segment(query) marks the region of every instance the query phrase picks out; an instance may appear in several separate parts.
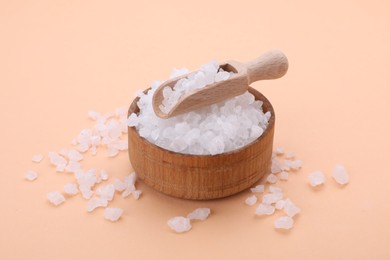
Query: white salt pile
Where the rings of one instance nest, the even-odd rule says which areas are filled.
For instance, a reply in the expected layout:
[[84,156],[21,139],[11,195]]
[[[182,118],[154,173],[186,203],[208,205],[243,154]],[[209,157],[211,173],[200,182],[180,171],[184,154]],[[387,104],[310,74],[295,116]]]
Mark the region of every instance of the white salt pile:
[[25,174],[25,179],[29,181],[35,181],[33,180],[37,179],[38,175],[37,172],[36,172],[32,170],[28,170]]
[[168,220],[167,224],[172,230],[178,233],[181,233],[189,231],[192,227],[191,222],[193,220],[206,220],[212,211],[208,208],[198,208],[193,211],[186,216],[188,217],[178,216],[174,217]]
[[325,176],[323,172],[319,171],[315,171],[315,172],[310,173],[308,177],[309,179],[310,185],[314,187],[318,186],[324,183],[325,181]]
[[64,196],[60,193],[55,191],[54,192],[50,192],[47,194],[47,198],[49,201],[51,203],[56,206],[57,206],[64,202],[65,200]]
[[[197,72],[191,73],[186,77],[179,80],[176,83],[173,87],[168,86],[163,89],[163,96],[164,98],[160,106],[160,110],[165,113],[169,113],[169,112],[175,105],[179,99],[185,95],[190,93],[198,89],[204,88],[206,86],[220,81],[229,79],[231,75],[229,72],[227,72],[220,68],[216,61],[213,61],[209,63],[202,66]],[[172,78],[183,75],[190,72],[185,68],[179,70],[174,70],[169,78]]]
[[245,204],[249,205],[250,206],[254,206],[252,205],[256,204],[258,199],[256,195],[253,195],[249,197],[245,200]]
[[64,185],[64,192],[69,195],[76,195],[79,191],[77,187],[77,184],[72,183],[68,183]]
[[342,185],[346,185],[349,181],[349,176],[344,166],[342,165],[336,165],[334,168],[332,176],[336,182]]
[[277,218],[274,223],[275,228],[280,229],[287,229],[287,230],[292,228],[294,224],[294,219],[288,216],[282,216],[278,218]]
[[110,221],[115,222],[119,220],[119,219],[122,215],[124,211],[120,208],[106,208],[104,212],[104,218]]
[[43,155],[41,154],[37,154],[32,157],[32,161],[38,163],[42,161],[43,159]]
[[220,103],[168,119],[162,119],[156,116],[152,107],[152,97],[156,89],[159,85],[159,82],[155,82],[146,94],[142,92],[138,95],[140,99],[137,104],[140,109],[138,116],[134,113],[129,116],[128,121],[128,125],[137,129],[141,137],[145,138],[150,142],[166,149],[176,152],[188,154],[203,155],[209,154],[214,155],[234,150],[244,146],[255,140],[262,135],[266,128],[269,120],[271,116],[270,112],[264,113],[262,109],[262,101],[256,100],[254,96],[248,92],[241,95]]

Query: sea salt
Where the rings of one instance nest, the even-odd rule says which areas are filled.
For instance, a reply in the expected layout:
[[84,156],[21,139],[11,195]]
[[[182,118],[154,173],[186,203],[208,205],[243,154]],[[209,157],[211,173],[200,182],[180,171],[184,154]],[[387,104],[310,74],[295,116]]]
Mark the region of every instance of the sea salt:
[[253,206],[255,203],[256,205],[256,203],[258,199],[256,195],[252,195],[252,196],[246,198],[245,203],[246,204],[250,206]]
[[282,180],[287,181],[289,177],[289,173],[286,171],[281,171],[279,174],[279,179]]
[[334,168],[332,176],[336,182],[342,185],[346,185],[349,181],[349,176],[344,166],[342,165],[336,165]]
[[190,221],[190,219],[185,217],[179,216],[178,216],[170,219],[169,219],[167,223],[169,227],[173,230],[178,233],[181,233],[189,231],[192,227]]
[[274,149],[275,154],[278,155],[283,155],[285,151],[283,147],[278,147]]
[[49,201],[51,203],[56,206],[57,206],[64,202],[65,200],[64,196],[60,193],[55,191],[54,192],[50,192],[47,194],[47,198]]
[[276,209],[280,210],[284,208],[285,204],[285,200],[280,200],[276,202],[275,207]]
[[123,209],[119,208],[106,208],[104,211],[104,218],[110,221],[114,222],[118,221],[120,217],[121,217],[123,213]]
[[325,176],[323,172],[319,171],[315,171],[315,172],[310,173],[308,177],[309,181],[311,186],[315,187],[320,185],[324,183],[325,179]]
[[100,196],[100,198],[102,198],[108,201],[111,201],[114,197],[115,192],[115,188],[114,184],[110,184],[103,186],[99,188],[96,190],[96,194]]
[[64,185],[64,192],[69,195],[75,195],[79,192],[77,186],[77,184],[72,183],[68,183]]
[[287,152],[285,155],[285,159],[293,159],[295,157],[295,153],[293,152]]
[[275,203],[279,200],[283,198],[283,194],[278,192],[279,193],[268,193],[264,195],[263,195],[262,199],[262,203],[265,204],[271,204]]
[[107,171],[103,169],[103,170],[100,171],[100,176],[101,180],[105,181],[108,180],[109,176],[109,175]]
[[264,185],[258,185],[255,187],[250,189],[252,193],[263,193],[264,191]]
[[273,184],[277,182],[278,180],[277,176],[276,175],[271,173],[271,174],[268,175],[266,179],[267,182]]
[[94,210],[98,207],[106,207],[108,206],[108,202],[106,198],[93,198],[89,200],[87,204],[87,210],[88,212],[92,212]]
[[271,205],[262,203],[260,203],[255,212],[256,215],[270,215],[274,214],[275,210],[275,207]]
[[37,172],[30,170],[28,170],[25,174],[25,179],[29,181],[35,181],[33,180],[37,179],[38,175]]
[[292,218],[293,217],[297,214],[301,212],[301,209],[294,204],[290,199],[286,199],[285,202],[284,206],[284,210],[287,215]]
[[44,157],[42,154],[37,154],[32,157],[32,161],[38,163],[42,161]]
[[277,229],[286,229],[288,230],[292,228],[294,224],[294,220],[291,217],[287,216],[282,216],[278,218],[274,221],[274,227]]
[[210,214],[211,212],[212,211],[208,208],[199,208],[197,209],[196,209],[192,212],[187,215],[187,218],[190,220],[206,220]]

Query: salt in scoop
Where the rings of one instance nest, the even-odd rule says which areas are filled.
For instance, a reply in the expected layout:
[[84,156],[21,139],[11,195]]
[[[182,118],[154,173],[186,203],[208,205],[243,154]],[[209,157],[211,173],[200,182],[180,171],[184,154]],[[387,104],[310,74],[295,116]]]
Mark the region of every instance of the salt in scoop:
[[229,79],[213,83],[184,95],[179,100],[167,114],[160,110],[160,106],[164,100],[163,91],[165,87],[169,86],[173,87],[180,79],[188,77],[192,72],[169,80],[160,85],[155,92],[153,96],[153,108],[157,116],[161,118],[169,118],[187,112],[206,106],[220,102],[242,94],[247,91],[250,84],[256,81],[279,78],[286,74],[288,67],[288,61],[284,53],[278,50],[273,50],[265,53],[256,59],[245,63],[234,61],[228,61],[220,64],[219,67],[225,71],[234,73]]

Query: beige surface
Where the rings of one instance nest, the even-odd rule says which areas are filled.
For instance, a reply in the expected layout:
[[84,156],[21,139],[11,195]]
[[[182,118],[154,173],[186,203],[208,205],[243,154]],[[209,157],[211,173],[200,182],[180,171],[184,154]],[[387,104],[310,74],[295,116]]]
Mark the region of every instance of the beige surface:
[[[389,108],[390,24],[388,1],[280,1],[192,1],[160,1],[156,3],[139,3],[148,1],[2,1],[0,5],[0,108],[2,142],[0,171],[1,175],[0,259],[182,259],[186,257],[197,259],[348,259],[390,259],[390,205],[388,201],[390,176],[388,167],[390,140]],[[280,186],[303,209],[293,230],[287,233],[276,232],[271,225],[276,217],[254,218],[254,208],[243,204],[248,191],[226,199],[204,202],[195,202],[169,198],[139,184],[144,193],[139,201],[117,198],[113,204],[124,208],[126,212],[119,223],[110,223],[102,218],[102,209],[89,214],[85,210],[85,201],[80,197],[73,198],[55,209],[44,200],[48,191],[59,189],[72,178],[65,174],[56,174],[46,161],[39,165],[33,165],[30,159],[33,154],[69,146],[70,140],[84,127],[91,125],[85,114],[91,109],[107,112],[117,107],[130,105],[136,89],[145,89],[155,79],[165,79],[173,67],[188,66],[191,70],[211,59],[249,60],[263,52],[278,47],[288,55],[291,68],[285,78],[272,82],[259,82],[252,85],[268,96],[277,112],[275,143],[295,152],[305,163],[302,170]],[[329,176],[334,163],[344,163],[351,174],[351,183],[342,190],[329,179],[321,191],[314,191],[307,185],[307,174],[313,170],[323,170]],[[165,222],[172,216],[185,214],[199,206],[212,207],[213,214],[207,221],[195,224],[189,233],[181,235],[171,233]],[[125,153],[109,161],[101,152],[96,158],[87,158],[84,165],[107,168],[113,176],[122,177],[132,170]],[[40,177],[35,183],[28,183],[22,179],[24,171],[31,168],[40,170]]]

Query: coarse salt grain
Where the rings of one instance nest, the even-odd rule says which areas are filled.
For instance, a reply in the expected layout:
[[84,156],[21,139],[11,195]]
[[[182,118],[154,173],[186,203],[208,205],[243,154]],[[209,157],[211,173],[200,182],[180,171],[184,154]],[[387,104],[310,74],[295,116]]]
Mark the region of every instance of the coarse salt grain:
[[108,180],[109,176],[107,171],[103,169],[103,170],[100,171],[100,176],[101,180],[105,181]]
[[49,201],[51,203],[56,206],[57,206],[64,202],[65,200],[64,196],[60,193],[55,191],[54,192],[50,192],[47,194],[47,198]]
[[289,173],[286,171],[281,171],[279,174],[279,179],[282,180],[287,181],[289,177]]
[[283,147],[278,147],[274,149],[275,154],[278,155],[283,155],[285,150],[284,149]]
[[90,212],[91,212],[98,207],[107,207],[108,205],[108,200],[105,198],[93,198],[89,200],[87,204],[87,211]]
[[169,219],[167,223],[169,227],[173,230],[178,233],[181,233],[189,231],[192,227],[190,221],[190,219],[185,217],[179,216],[178,216],[170,219]]
[[262,203],[260,203],[255,212],[255,214],[260,216],[263,215],[270,215],[274,214],[275,210],[275,207],[271,205]]
[[280,210],[284,208],[285,204],[285,200],[280,200],[276,202],[275,207],[276,209]]
[[79,192],[77,186],[77,184],[72,183],[68,183],[64,185],[64,192],[69,195],[75,195]]
[[263,193],[264,191],[264,185],[258,185],[255,187],[250,189],[252,193]]
[[274,174],[272,173],[268,175],[266,181],[269,183],[273,184],[277,182],[278,180],[277,176]]
[[187,218],[191,220],[206,220],[210,214],[211,212],[212,211],[208,208],[200,208],[196,209],[187,215]]
[[37,154],[32,157],[32,161],[38,163],[42,161],[44,157],[42,154]]
[[256,195],[252,195],[252,196],[246,198],[245,203],[246,204],[250,206],[253,206],[255,203],[256,205],[256,203],[258,199]]
[[119,208],[106,208],[104,211],[104,218],[110,221],[114,222],[118,221],[120,217],[121,217],[123,213],[123,209]]
[[37,172],[30,170],[28,170],[25,174],[25,179],[29,181],[35,181],[33,180],[37,179],[38,175]]
[[285,202],[284,206],[284,210],[287,215],[292,218],[293,217],[297,214],[301,212],[301,209],[294,204],[290,199],[286,199]]
[[287,216],[282,216],[278,218],[274,221],[274,227],[277,229],[286,229],[288,230],[292,228],[294,224],[294,220],[291,217]]
[[310,173],[308,177],[309,181],[311,186],[315,187],[320,185],[324,183],[325,179],[325,176],[323,172],[319,171],[315,171],[315,172]]
[[342,185],[346,185],[349,181],[349,176],[344,166],[339,164],[340,165],[336,165],[334,168],[332,176],[334,180],[338,183]]

